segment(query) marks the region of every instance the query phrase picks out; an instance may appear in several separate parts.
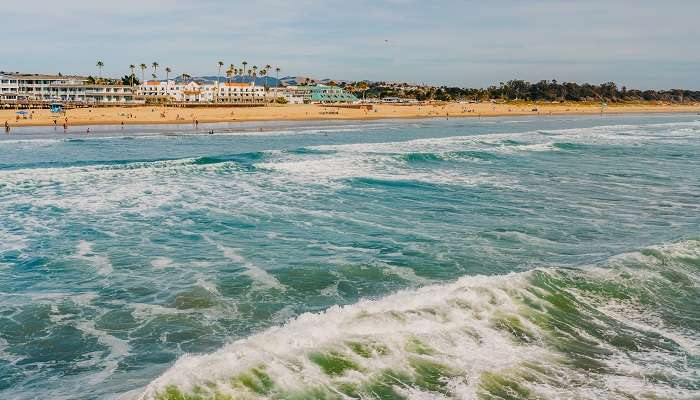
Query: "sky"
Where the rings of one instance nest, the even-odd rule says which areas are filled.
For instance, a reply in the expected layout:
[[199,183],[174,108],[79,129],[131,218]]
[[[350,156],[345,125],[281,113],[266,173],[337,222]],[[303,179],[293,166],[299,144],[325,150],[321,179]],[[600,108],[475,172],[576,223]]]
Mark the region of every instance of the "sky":
[[246,59],[249,65],[281,67],[281,75],[339,79],[407,82],[469,87],[483,87],[510,79],[574,81],[596,83],[612,81],[630,88],[651,89],[682,88],[700,90],[700,0],[633,1],[601,0],[576,1],[528,0],[471,1],[467,0],[247,0],[38,0],[12,1],[0,1],[0,70],[45,73],[97,74],[96,60],[104,61],[104,76],[122,76],[129,73],[128,64],[159,62],[161,70],[168,65],[175,74],[216,75],[218,60],[238,66]]

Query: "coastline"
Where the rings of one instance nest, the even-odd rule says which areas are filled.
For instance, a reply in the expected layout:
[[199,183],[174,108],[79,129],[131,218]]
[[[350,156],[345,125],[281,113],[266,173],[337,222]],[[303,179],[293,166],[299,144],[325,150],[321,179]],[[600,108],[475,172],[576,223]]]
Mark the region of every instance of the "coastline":
[[[518,102],[501,104],[485,103],[447,103],[443,105],[402,105],[382,104],[374,105],[373,110],[355,109],[312,104],[298,105],[276,105],[254,108],[211,107],[207,108],[192,108],[155,106],[87,108],[67,110],[66,115],[53,114],[47,109],[33,110],[31,117],[17,119],[16,110],[0,110],[0,125],[7,121],[11,127],[36,126],[55,126],[62,126],[67,116],[69,126],[106,125],[144,125],[177,124],[234,122],[291,121],[334,120],[367,120],[411,118],[468,118],[512,116],[587,115],[601,114],[600,105],[577,103],[551,104]],[[610,105],[603,110],[603,114],[672,113],[700,113],[700,104],[678,105],[625,104],[621,105]]]

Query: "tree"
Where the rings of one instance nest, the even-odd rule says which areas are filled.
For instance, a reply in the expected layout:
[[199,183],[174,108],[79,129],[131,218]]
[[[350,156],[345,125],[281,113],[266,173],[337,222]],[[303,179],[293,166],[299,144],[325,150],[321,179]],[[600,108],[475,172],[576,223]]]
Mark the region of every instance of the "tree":
[[282,70],[278,67],[275,68],[276,75],[276,79],[275,94],[275,98],[277,98],[277,91],[279,84],[279,72]]
[[134,84],[138,85],[140,83],[133,73],[130,75],[126,75],[120,79],[122,85],[129,85],[134,86]]
[[145,82],[145,72],[147,68],[147,65],[145,63],[141,63],[140,66],[140,68],[142,72],[142,82],[146,83]]
[[224,64],[224,62],[222,61],[218,61],[217,66],[218,64],[217,80],[217,84],[216,101],[218,102],[219,93],[219,89],[221,74],[221,70]]
[[362,91],[363,95],[363,101],[365,100],[366,96],[366,92],[369,88],[369,86],[367,82],[365,81],[363,81],[358,83],[357,87]]
[[153,67],[153,78],[156,79],[157,73],[157,69],[159,66],[160,65],[156,62],[154,62],[150,65]]
[[264,87],[267,91],[267,70],[265,69],[261,69],[260,74],[263,78],[264,76]]
[[243,62],[242,60],[243,70],[243,75],[247,74],[246,73],[246,67],[248,63],[248,62],[244,60]]
[[166,76],[166,86],[167,88],[167,83],[169,80],[169,75],[172,71],[173,70],[169,67],[167,67],[165,68]]
[[99,77],[101,80],[102,76],[102,72],[104,65],[104,63],[100,60],[98,60],[96,64],[97,67],[99,71]]
[[268,86],[268,80],[267,75],[271,70],[271,65],[267,64],[266,64],[264,68],[265,72],[264,77],[265,75],[265,86],[267,90]]
[[221,70],[224,64],[224,62],[222,61],[218,61],[218,70],[217,79],[217,83],[219,83],[221,75]]
[[131,86],[134,86],[134,81],[135,73],[134,73],[136,66],[132,64],[129,67],[129,68],[131,72]]

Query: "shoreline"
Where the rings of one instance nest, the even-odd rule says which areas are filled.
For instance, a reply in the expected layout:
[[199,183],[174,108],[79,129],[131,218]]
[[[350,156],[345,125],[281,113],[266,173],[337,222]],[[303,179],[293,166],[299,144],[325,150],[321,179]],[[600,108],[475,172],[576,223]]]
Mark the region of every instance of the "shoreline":
[[503,104],[483,103],[448,103],[443,105],[397,105],[383,104],[375,105],[372,111],[311,104],[299,105],[276,105],[265,107],[232,109],[228,107],[214,107],[203,109],[156,106],[131,108],[121,107],[73,109],[67,111],[65,115],[53,115],[47,109],[34,110],[30,118],[16,118],[15,110],[0,110],[0,125],[7,121],[11,128],[53,126],[62,127],[68,117],[68,127],[74,126],[131,125],[189,125],[219,123],[288,121],[333,121],[444,118],[469,118],[519,116],[586,115],[652,114],[657,113],[700,113],[700,104],[680,105],[657,105],[649,104],[617,105],[609,106],[601,112],[600,106],[585,104],[574,104],[507,103]]

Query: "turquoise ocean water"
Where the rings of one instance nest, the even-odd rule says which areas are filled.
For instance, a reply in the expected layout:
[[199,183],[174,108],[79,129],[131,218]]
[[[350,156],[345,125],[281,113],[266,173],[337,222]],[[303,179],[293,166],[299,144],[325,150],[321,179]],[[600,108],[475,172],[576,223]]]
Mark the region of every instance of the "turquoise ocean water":
[[700,391],[700,117],[696,115],[573,117],[230,124],[193,127],[93,127],[88,137],[80,127],[65,134],[49,128],[24,128],[0,137],[0,399],[23,399],[698,399]]

